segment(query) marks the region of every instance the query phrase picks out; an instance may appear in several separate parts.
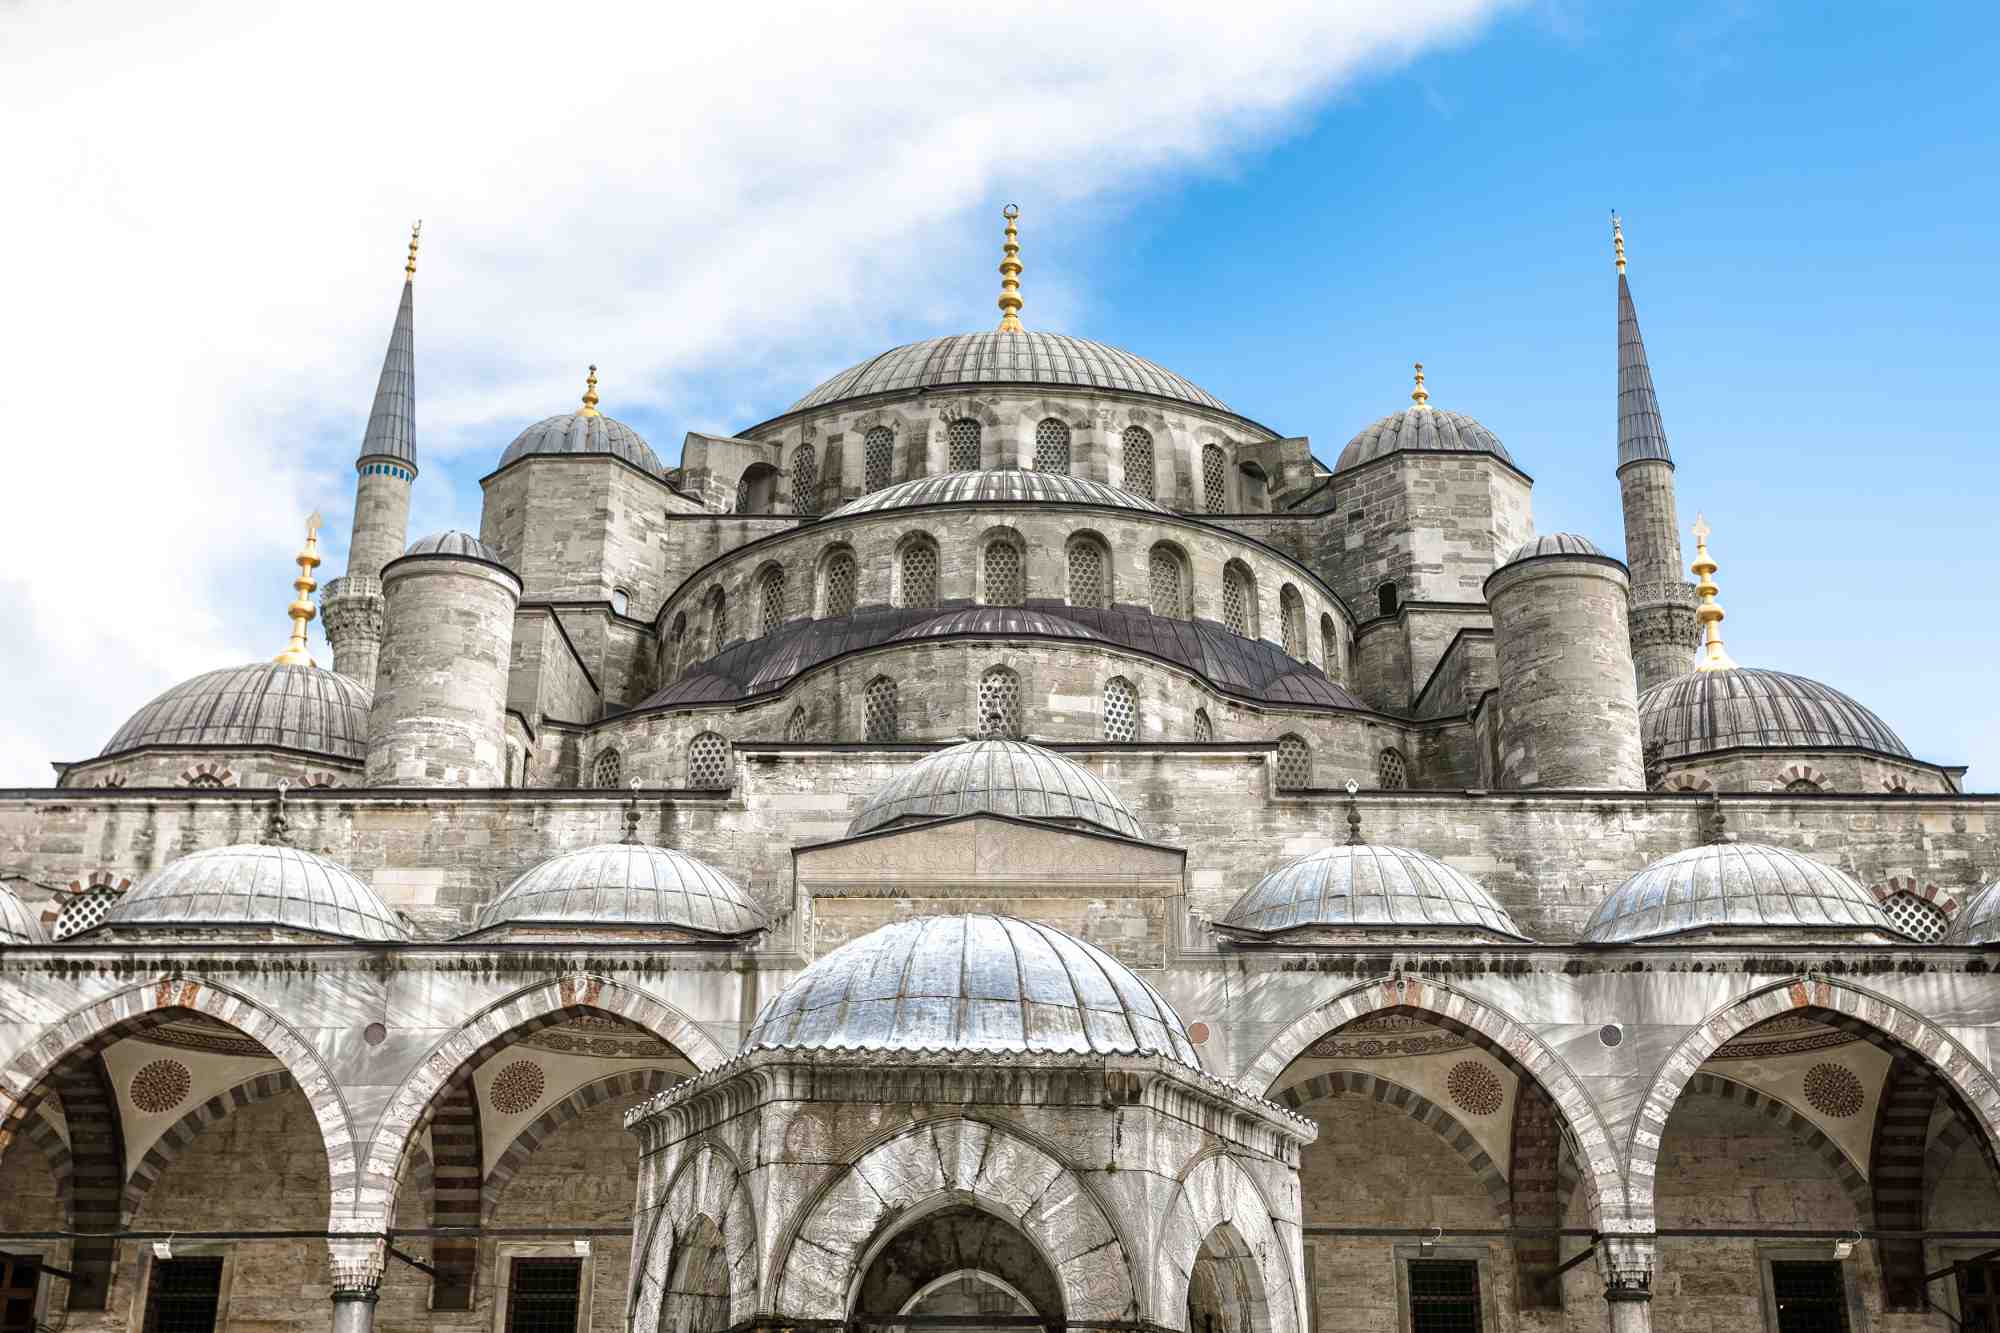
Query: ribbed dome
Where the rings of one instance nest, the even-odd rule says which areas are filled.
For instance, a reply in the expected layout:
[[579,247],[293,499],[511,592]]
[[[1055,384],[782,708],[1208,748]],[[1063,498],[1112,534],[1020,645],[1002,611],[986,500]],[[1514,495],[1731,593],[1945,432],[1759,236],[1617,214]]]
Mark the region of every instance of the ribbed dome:
[[898,642],[963,634],[1009,635],[1018,634],[1101,640],[1102,636],[1082,625],[1063,616],[1037,609],[1020,607],[974,606],[944,612],[894,634],[889,641]]
[[39,922],[17,895],[4,884],[0,884],[0,946],[32,946],[44,944],[47,940]]
[[1642,744],[1664,761],[1740,747],[1812,749],[1858,747],[1909,758],[1908,748],[1880,717],[1838,690],[1807,678],[1771,670],[1741,667],[1692,673],[1656,684],[1638,697]]
[[1090,504],[1165,514],[1170,512],[1154,502],[1115,487],[1062,474],[1020,469],[996,469],[940,474],[899,483],[852,500],[830,512],[828,518],[935,504],[973,501]]
[[1512,458],[1497,437],[1475,419],[1453,411],[1414,406],[1376,421],[1356,435],[1340,453],[1334,469],[1336,473],[1400,451],[1489,453],[1511,464]]
[[714,866],[681,851],[642,844],[609,843],[560,854],[529,869],[480,912],[477,929],[481,931],[504,925],[647,927],[693,931],[722,936],[742,935],[764,928],[768,919],[742,888]]
[[1540,536],[1518,547],[1507,556],[1502,565],[1545,556],[1583,556],[1602,557],[1605,553],[1587,538],[1572,533],[1554,533]]
[[474,536],[460,530],[448,530],[417,539],[406,548],[404,556],[434,555],[472,558],[504,565],[497,553]]
[[1095,388],[1140,393],[1217,411],[1231,411],[1223,402],[1187,380],[1151,362],[1114,347],[1054,333],[1029,331],[1016,333],[992,331],[935,338],[891,349],[829,378],[792,405],[787,414],[871,395],[920,388],[997,384]]
[[1008,1053],[1156,1053],[1198,1070],[1201,1063],[1179,1016],[1159,993],[1102,950],[1047,926],[1010,917],[966,915],[900,920],[842,946],[810,965],[763,1008],[744,1043],[744,1050],[891,1051],[958,1051]]
[[1218,924],[1223,929],[1266,934],[1309,928],[1354,929],[1467,929],[1515,939],[1525,939],[1505,909],[1482,886],[1458,870],[1420,852],[1399,847],[1362,844],[1330,847],[1308,854],[1269,873],[1235,903]]
[[1789,850],[1764,844],[1728,843],[1696,847],[1664,857],[1634,874],[1602,901],[1580,938],[1584,943],[1630,943],[1705,929],[1740,930],[1755,932],[1821,929],[1879,933],[1892,938],[1906,938],[1866,888],[1849,873]]
[[631,428],[607,416],[574,412],[549,417],[527,428],[504,451],[498,466],[503,468],[528,455],[612,455],[635,465],[656,476],[664,472],[659,459],[643,439]]
[[1969,946],[2000,942],[2000,880],[1973,895],[1942,941],[1946,944]]
[[344,760],[361,760],[365,753],[371,690],[328,669],[264,663],[210,671],[170,688],[135,712],[100,751],[103,757],[153,745],[204,747],[281,747]]
[[1034,819],[1083,821],[1134,839],[1144,836],[1138,821],[1126,806],[1100,779],[1070,759],[1026,742],[1010,740],[975,740],[956,745],[918,760],[873,795],[849,824],[849,837],[882,828],[906,818],[931,819],[986,813]]
[[289,846],[246,844],[198,851],[175,861],[141,881],[111,905],[104,926],[185,929],[264,927],[297,930],[359,941],[386,941],[407,939],[404,928],[370,886],[347,869],[330,860]]

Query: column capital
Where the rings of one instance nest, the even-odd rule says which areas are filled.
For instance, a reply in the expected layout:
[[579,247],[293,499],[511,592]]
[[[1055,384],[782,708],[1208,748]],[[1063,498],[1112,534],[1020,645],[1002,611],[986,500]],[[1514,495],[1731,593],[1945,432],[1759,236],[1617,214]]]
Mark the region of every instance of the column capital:
[[1650,1283],[1653,1274],[1656,1246],[1653,1236],[1631,1235],[1600,1235],[1596,1247],[1596,1265],[1604,1285],[1605,1300],[1613,1302],[1645,1302],[1651,1299]]
[[386,1261],[386,1241],[380,1233],[333,1237],[328,1241],[333,1293],[335,1303],[359,1301],[373,1302],[377,1299]]

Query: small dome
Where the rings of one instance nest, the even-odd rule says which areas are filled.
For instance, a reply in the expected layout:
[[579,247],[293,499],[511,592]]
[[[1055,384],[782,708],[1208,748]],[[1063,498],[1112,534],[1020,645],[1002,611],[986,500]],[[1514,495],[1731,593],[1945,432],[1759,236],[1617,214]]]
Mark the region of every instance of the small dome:
[[478,931],[505,925],[580,927],[662,928],[725,936],[743,935],[764,928],[768,919],[742,888],[714,866],[681,851],[642,844],[609,843],[560,854],[531,868],[479,912]]
[[1714,671],[1694,672],[1656,684],[1638,697],[1642,745],[1662,762],[1740,747],[1790,749],[1861,748],[1908,758],[1908,748],[1880,717],[1840,691],[1804,677],[1758,668],[1737,667]]
[[1587,538],[1572,533],[1554,533],[1541,536],[1516,548],[1502,562],[1502,566],[1534,558],[1553,556],[1577,556],[1604,557],[1605,553]]
[[39,922],[15,893],[4,884],[0,884],[0,946],[35,946],[48,942]]
[[458,530],[449,530],[417,539],[404,552],[404,556],[445,556],[471,558],[504,565],[497,553],[471,534]]
[[156,745],[196,747],[280,747],[353,762],[365,758],[371,689],[328,669],[265,662],[208,672],[172,687],[136,711],[101,750],[101,757]]
[[1941,942],[1949,945],[1972,946],[2000,942],[2000,880],[1973,895]]
[[1269,934],[1307,928],[1354,929],[1466,929],[1514,939],[1525,939],[1507,912],[1477,881],[1426,854],[1405,848],[1362,844],[1329,847],[1299,858],[1271,872],[1243,895],[1217,924],[1227,930]]
[[894,778],[870,798],[849,825],[848,836],[860,835],[908,819],[927,820],[982,813],[1055,821],[1081,821],[1136,840],[1144,835],[1132,812],[1099,778],[1068,758],[1029,743],[1011,740],[977,740],[961,743],[922,758]]
[[1703,845],[1666,856],[1633,875],[1601,902],[1580,938],[1583,943],[1631,943],[1700,930],[1786,931],[1829,929],[1880,934],[1895,939],[1906,938],[1866,888],[1847,872],[1786,849],[1752,842]]
[[528,455],[613,455],[658,477],[664,470],[658,458],[644,440],[631,428],[607,416],[574,412],[549,417],[527,428],[504,451],[498,466],[502,469]]
[[178,929],[265,927],[296,930],[358,941],[388,941],[408,938],[403,926],[370,886],[344,867],[328,859],[289,846],[246,844],[198,851],[170,863],[121,896],[109,909],[103,924],[108,927]]
[[1102,636],[1082,625],[1063,616],[1036,609],[1020,607],[977,606],[943,612],[897,633],[889,641],[898,642],[963,634],[1003,636],[1013,634],[1100,640]]
[[1338,473],[1396,452],[1412,451],[1492,454],[1510,465],[1513,460],[1501,442],[1488,429],[1467,415],[1430,407],[1414,406],[1382,418],[1358,433],[1340,453],[1334,471]]
[[1116,960],[1094,946],[1045,925],[999,915],[933,916],[895,922],[833,950],[807,968],[763,1008],[742,1049],[842,1051],[968,1051],[1005,1053],[1160,1054],[1198,1071],[1202,1065],[1179,1016],[1157,991]]
[[948,473],[901,482],[852,500],[830,512],[828,518],[937,504],[967,502],[1064,503],[1115,507],[1161,514],[1170,512],[1157,503],[1109,485],[1061,474],[1014,468]]

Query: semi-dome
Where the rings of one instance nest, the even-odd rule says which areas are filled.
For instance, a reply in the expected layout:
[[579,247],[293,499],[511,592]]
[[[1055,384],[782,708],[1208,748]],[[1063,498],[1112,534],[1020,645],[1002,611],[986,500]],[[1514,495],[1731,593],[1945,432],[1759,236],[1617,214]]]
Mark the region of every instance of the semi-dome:
[[1756,843],[1721,843],[1696,847],[1666,856],[1635,873],[1600,903],[1580,938],[1583,943],[1630,943],[1704,930],[1760,932],[1828,929],[1879,934],[1892,939],[1906,938],[1865,886],[1845,871],[1784,848]]
[[243,844],[203,850],[184,856],[142,880],[113,903],[102,924],[114,928],[205,929],[276,928],[368,942],[403,940],[408,937],[400,922],[370,886],[344,867],[324,857],[285,845]]
[[564,853],[533,866],[479,912],[477,931],[506,926],[679,930],[718,936],[739,936],[765,928],[769,919],[739,885],[713,865],[678,850],[637,843],[606,843]]
[[1106,952],[1049,926],[1005,916],[957,915],[900,920],[833,950],[804,970],[760,1011],[742,1049],[896,1052],[953,1051],[1000,1053],[1159,1054],[1198,1071],[1202,1065],[1180,1017],[1158,992]]
[[441,556],[471,558],[498,564],[505,564],[494,550],[469,533],[454,529],[422,537],[411,543],[404,552],[404,556]]
[[873,395],[926,388],[996,385],[1074,387],[1131,392],[1215,411],[1230,412],[1226,404],[1184,378],[1149,361],[1114,347],[1047,331],[990,331],[934,338],[893,348],[830,377],[792,405],[785,415]]
[[1490,454],[1511,465],[1513,460],[1498,438],[1472,416],[1422,405],[1415,405],[1381,418],[1358,433],[1341,452],[1334,467],[1336,474],[1397,452],[1410,451]]
[[39,921],[14,892],[4,884],[0,884],[0,946],[35,946],[48,942]]
[[1463,873],[1423,853],[1401,847],[1361,844],[1329,847],[1298,858],[1266,875],[1237,901],[1217,924],[1226,931],[1263,935],[1309,929],[1358,930],[1465,930],[1511,939],[1526,939],[1507,912],[1481,885]]
[[908,767],[870,797],[849,825],[848,836],[863,834],[908,819],[928,820],[973,814],[994,814],[1041,820],[1080,821],[1133,839],[1143,837],[1140,823],[1124,803],[1105,783],[1076,762],[1039,746],[1015,740],[993,739],[964,742],[927,756]]
[[1516,548],[1501,562],[1503,566],[1531,559],[1556,556],[1573,556],[1604,557],[1605,553],[1586,537],[1570,533],[1553,533],[1540,536]]
[[134,713],[103,748],[100,758],[155,745],[194,747],[277,747],[355,762],[365,757],[371,689],[328,669],[268,662],[210,671],[171,687]]
[[1759,668],[1735,667],[1687,674],[1656,684],[1638,697],[1642,743],[1650,754],[1666,761],[1742,747],[1805,749],[1856,747],[1906,758],[1911,755],[1904,743],[1878,715],[1836,689],[1805,677]]
[[982,605],[944,611],[894,634],[889,641],[900,642],[965,634],[978,635],[1035,635],[1049,637],[1103,640],[1101,635],[1068,617],[1038,608]]
[[830,511],[827,518],[937,504],[965,502],[1015,502],[1083,504],[1131,509],[1160,514],[1171,512],[1155,502],[1106,484],[1062,474],[1015,468],[955,472],[914,479],[871,492]]
[[2000,880],[1974,894],[1942,940],[1946,944],[1969,946],[2000,943]]

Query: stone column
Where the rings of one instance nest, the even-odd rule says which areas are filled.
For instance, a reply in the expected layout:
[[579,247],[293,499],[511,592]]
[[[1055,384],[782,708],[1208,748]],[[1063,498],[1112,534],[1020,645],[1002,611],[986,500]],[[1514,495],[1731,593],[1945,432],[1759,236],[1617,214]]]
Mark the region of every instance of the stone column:
[[1595,1263],[1603,1280],[1607,1310],[1607,1327],[1611,1333],[1650,1333],[1650,1284],[1653,1271],[1655,1246],[1651,1237],[1607,1236],[1598,1238]]
[[386,1256],[386,1242],[378,1238],[355,1237],[329,1240],[330,1265],[333,1282],[333,1333],[371,1333]]

